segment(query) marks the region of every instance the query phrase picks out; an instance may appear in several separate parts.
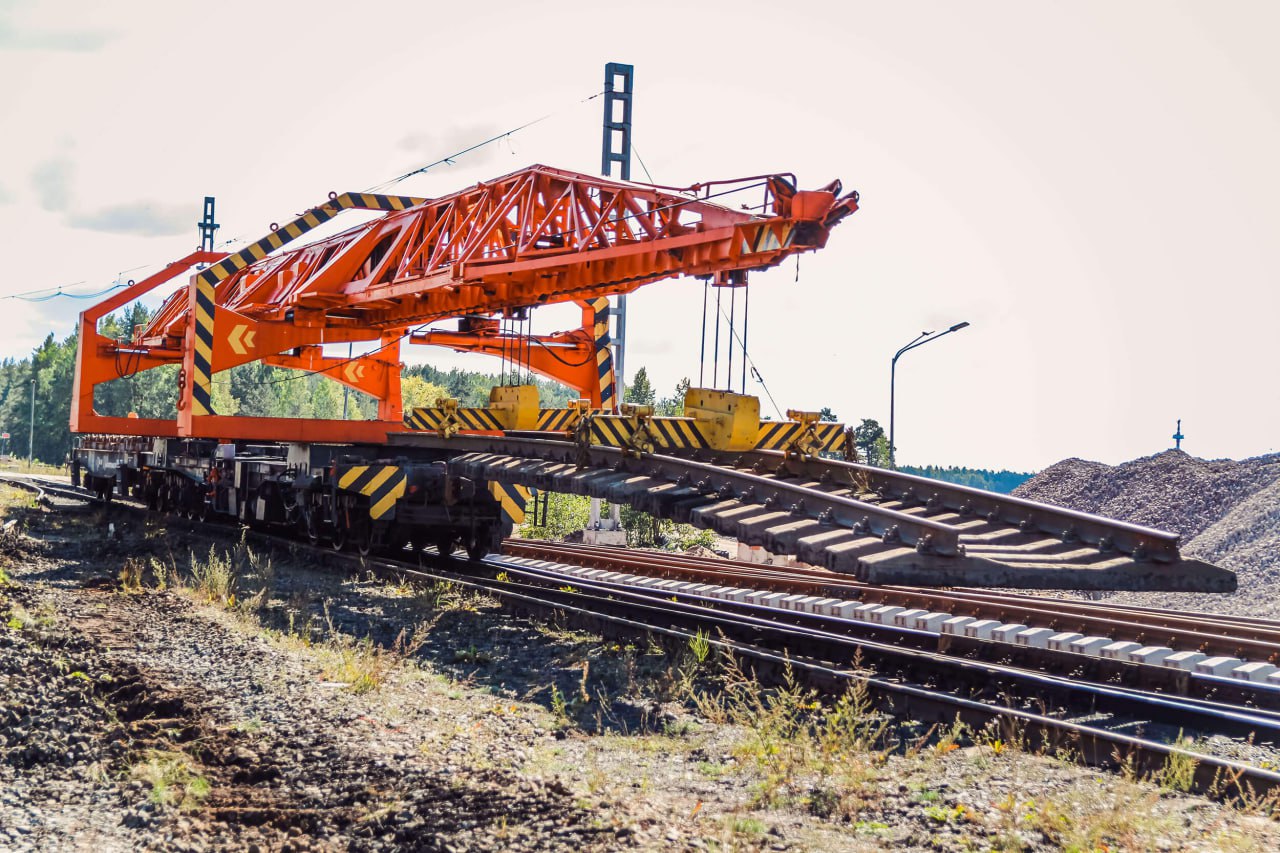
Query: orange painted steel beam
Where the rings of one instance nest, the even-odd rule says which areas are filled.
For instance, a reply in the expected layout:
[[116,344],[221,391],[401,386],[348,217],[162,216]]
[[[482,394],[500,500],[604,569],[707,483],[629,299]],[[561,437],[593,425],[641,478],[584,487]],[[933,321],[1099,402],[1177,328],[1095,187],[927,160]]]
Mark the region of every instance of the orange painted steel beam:
[[474,352],[507,359],[519,366],[578,391],[580,399],[588,399],[595,409],[602,405],[594,336],[595,310],[589,303],[582,303],[582,328],[545,335],[520,336],[501,333],[498,320],[484,321],[465,320],[462,325],[470,327],[468,331],[431,330],[412,334],[409,339],[410,344],[443,346],[459,352]]
[[[711,278],[718,284],[743,284],[748,271],[776,265],[792,254],[824,247],[832,227],[857,209],[857,193],[842,196],[838,181],[816,191],[798,191],[791,176],[770,175],[676,188],[617,181],[541,166],[532,166],[437,199],[346,194],[321,205],[235,256],[198,252],[167,268],[163,281],[195,263],[220,262],[167,299],[150,323],[127,346],[83,336],[72,428],[90,432],[92,384],[113,377],[105,366],[132,352],[140,369],[181,360],[185,378],[177,429],[181,435],[263,438],[258,420],[205,414],[210,375],[250,360],[319,370],[377,397],[382,430],[398,431],[400,424],[398,342],[411,328],[446,318],[513,314],[538,305],[616,295],[662,279],[688,275]],[[574,368],[584,354],[593,370],[597,337],[588,327],[543,340],[573,349],[563,365],[534,343],[524,364],[599,401],[601,377]],[[284,245],[310,227],[351,206],[388,211],[384,217],[296,249]],[[364,363],[365,377],[344,377],[315,348],[321,343],[376,340],[386,348]],[[493,341],[432,331],[422,341],[498,355]],[[341,440],[343,422],[307,422],[318,440]],[[755,193],[756,207],[735,210],[714,200],[730,194],[739,203],[745,192]],[[192,410],[192,366],[202,382],[200,405]],[[128,300],[123,293],[96,308],[99,316]],[[199,336],[192,316],[203,311]],[[88,399],[83,393],[81,372],[88,381]]]
[[182,357],[179,349],[169,353],[157,352],[130,344],[125,346],[98,333],[98,322],[109,313],[135,300],[197,265],[214,263],[226,257],[225,253],[197,251],[169,264],[162,270],[121,290],[82,312],[79,320],[78,341],[79,351],[74,375],[71,408],[71,430],[76,433],[102,433],[156,435],[176,435],[176,426],[167,421],[102,416],[93,411],[94,387],[104,382],[128,376],[136,372],[176,361]]
[[[674,191],[534,166],[496,180],[401,211],[300,248],[283,250],[227,277],[217,287],[216,304],[251,318],[334,328],[399,329],[436,320],[628,292],[650,282],[681,275],[712,276],[774,265],[791,254],[824,246],[831,226],[857,208],[853,196],[837,199],[838,188],[796,193],[781,176],[747,180],[765,194],[765,216],[733,209]],[[180,340],[186,324],[185,295],[174,295],[143,335],[151,342]]]

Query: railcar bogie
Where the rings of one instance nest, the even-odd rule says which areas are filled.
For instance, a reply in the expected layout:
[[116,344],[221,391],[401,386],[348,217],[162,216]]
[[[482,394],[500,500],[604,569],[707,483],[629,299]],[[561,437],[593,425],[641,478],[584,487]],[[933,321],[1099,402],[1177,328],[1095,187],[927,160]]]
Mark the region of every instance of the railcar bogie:
[[115,495],[141,500],[150,510],[203,521],[231,520],[253,527],[294,531],[314,545],[325,543],[336,550],[354,549],[364,556],[378,550],[398,551],[433,546],[446,555],[461,547],[474,559],[499,549],[502,539],[511,532],[512,522],[485,483],[449,474],[441,453],[428,451],[415,453],[373,445],[223,443],[197,439],[84,436],[73,453],[72,479],[108,502]]

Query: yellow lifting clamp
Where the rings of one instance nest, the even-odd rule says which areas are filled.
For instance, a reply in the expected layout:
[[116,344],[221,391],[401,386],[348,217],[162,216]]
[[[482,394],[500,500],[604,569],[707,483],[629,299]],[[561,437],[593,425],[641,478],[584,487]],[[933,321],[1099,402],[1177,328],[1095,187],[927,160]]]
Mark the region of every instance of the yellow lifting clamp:
[[652,428],[652,419],[654,415],[654,406],[626,403],[621,406],[621,414],[636,421],[627,443],[622,449],[629,455],[635,455],[654,452],[656,443]]
[[686,417],[695,419],[702,434],[710,447],[720,450],[750,450],[755,448],[760,426],[759,399],[753,396],[702,388],[690,388],[685,392],[684,413]]
[[594,410],[589,399],[569,400],[564,408],[541,409],[538,413],[536,425],[536,431],[567,432],[574,432],[584,416],[598,410]]
[[816,412],[788,409],[785,416],[790,420],[802,425],[797,433],[787,444],[783,451],[789,456],[799,456],[806,457],[815,455],[823,449],[817,434],[817,425],[821,419],[821,414]]
[[538,428],[539,416],[539,400],[537,388],[532,385],[514,385],[512,386],[496,386],[491,389],[488,408],[505,430],[533,430]]
[[461,423],[457,413],[459,407],[457,398],[437,398],[436,407],[440,413],[436,430],[443,438],[449,438],[456,434],[461,427]]

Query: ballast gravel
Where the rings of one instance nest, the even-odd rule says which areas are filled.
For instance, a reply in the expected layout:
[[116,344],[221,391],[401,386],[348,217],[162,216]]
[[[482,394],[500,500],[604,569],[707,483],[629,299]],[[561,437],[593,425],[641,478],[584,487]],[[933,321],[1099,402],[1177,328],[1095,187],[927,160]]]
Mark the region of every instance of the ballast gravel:
[[1181,553],[1228,568],[1238,575],[1238,591],[1230,594],[1168,593],[1117,593],[1105,596],[1105,600],[1151,607],[1273,618],[1280,618],[1280,598],[1272,594],[1280,580],[1280,453],[1240,460],[1203,460],[1176,449],[1113,466],[1074,458],[1054,464],[1017,488],[1014,495],[1178,533]]
[[[254,603],[249,583],[235,587],[236,604],[208,603],[190,592],[158,591],[154,567],[172,556],[209,550],[209,540],[181,530],[139,525],[124,515],[65,517],[35,511],[25,519],[31,536],[0,535],[0,563],[14,581],[0,589],[0,808],[0,850],[444,850],[1015,850],[1038,853],[1088,841],[1086,849],[1267,850],[1279,840],[1273,822],[1214,803],[998,745],[948,746],[931,727],[903,722],[892,730],[893,749],[868,751],[840,783],[817,774],[785,799],[765,796],[777,783],[743,751],[751,732],[707,718],[669,695],[673,670],[665,653],[521,619],[485,600],[319,571],[310,556],[259,561],[256,577],[271,593]],[[321,638],[336,634],[391,648],[403,632],[423,640],[375,689],[359,693]],[[184,801],[167,800],[145,768],[179,758],[208,790]],[[118,572],[132,560],[151,565],[139,589],[123,590]]]

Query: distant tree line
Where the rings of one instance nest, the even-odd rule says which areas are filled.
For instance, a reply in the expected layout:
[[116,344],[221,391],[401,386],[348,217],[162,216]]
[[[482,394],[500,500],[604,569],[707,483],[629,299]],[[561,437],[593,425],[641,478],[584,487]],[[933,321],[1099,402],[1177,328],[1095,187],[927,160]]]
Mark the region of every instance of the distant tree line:
[[[58,341],[51,332],[28,358],[0,360],[0,432],[11,433],[5,451],[26,457],[32,422],[32,383],[34,379],[34,458],[50,464],[62,464],[71,448],[70,413],[78,332]],[[253,362],[214,375],[211,393],[215,412],[257,417],[320,418],[362,420],[376,418],[377,400],[364,393],[348,389],[323,374],[272,367]],[[119,378],[97,385],[93,408],[101,415],[173,419],[176,415],[178,365],[169,365],[138,372],[125,355],[117,361]],[[427,365],[412,365],[402,372],[402,401],[405,408],[434,405],[439,397],[456,397],[462,406],[482,406],[488,404],[490,388],[500,382],[499,375],[454,369],[446,372]],[[127,339],[136,326],[149,322],[152,312],[137,302],[123,312],[102,318],[98,330],[110,339]],[[535,378],[543,406],[562,406],[578,395],[559,383]]]
[[[69,421],[78,333],[73,333],[59,342],[51,332],[28,358],[0,360],[0,432],[10,433],[6,451],[25,457],[32,424],[32,383],[34,379],[34,457],[55,465],[64,461],[72,445]],[[324,375],[249,363],[218,374],[213,377],[212,402],[217,413],[260,417],[317,418],[362,420],[376,418],[376,400],[364,393],[348,389]],[[178,366],[171,365],[138,372],[123,355],[117,364],[120,377],[97,386],[93,406],[100,415],[125,416],[134,411],[141,418],[175,418]],[[443,371],[430,365],[411,365],[402,372],[402,401],[405,408],[434,405],[439,397],[455,397],[462,406],[485,406],[500,375],[457,369]],[[924,467],[900,466],[902,471],[993,491],[1008,492],[1032,476],[1028,473],[933,465]],[[680,379],[670,396],[659,397],[642,366],[625,389],[624,401],[653,406],[657,415],[681,416],[689,378]],[[875,420],[865,419],[853,430],[859,459],[881,467],[888,466],[888,446],[884,431]],[[126,339],[135,327],[150,321],[148,308],[136,303],[122,313],[110,315],[100,321],[99,332],[112,339]],[[557,382],[534,377],[543,407],[562,407],[579,394]],[[649,520],[636,518],[632,524],[640,538]],[[822,420],[839,421],[831,409],[822,409]]]
[[[922,467],[899,465],[896,470],[906,473],[1000,493],[1009,493],[1019,485],[1032,477],[1033,473],[1016,472],[1007,470],[976,469],[967,467],[930,465]],[[884,430],[875,419],[863,419],[859,425],[854,427],[853,438],[859,461],[879,467],[889,467],[889,445]],[[823,420],[840,420],[828,409],[823,409]]]
[[965,467],[928,465],[923,467],[911,466],[898,466],[898,470],[902,472],[995,492],[1008,493],[1031,477],[1035,474],[1002,470],[974,469]]

